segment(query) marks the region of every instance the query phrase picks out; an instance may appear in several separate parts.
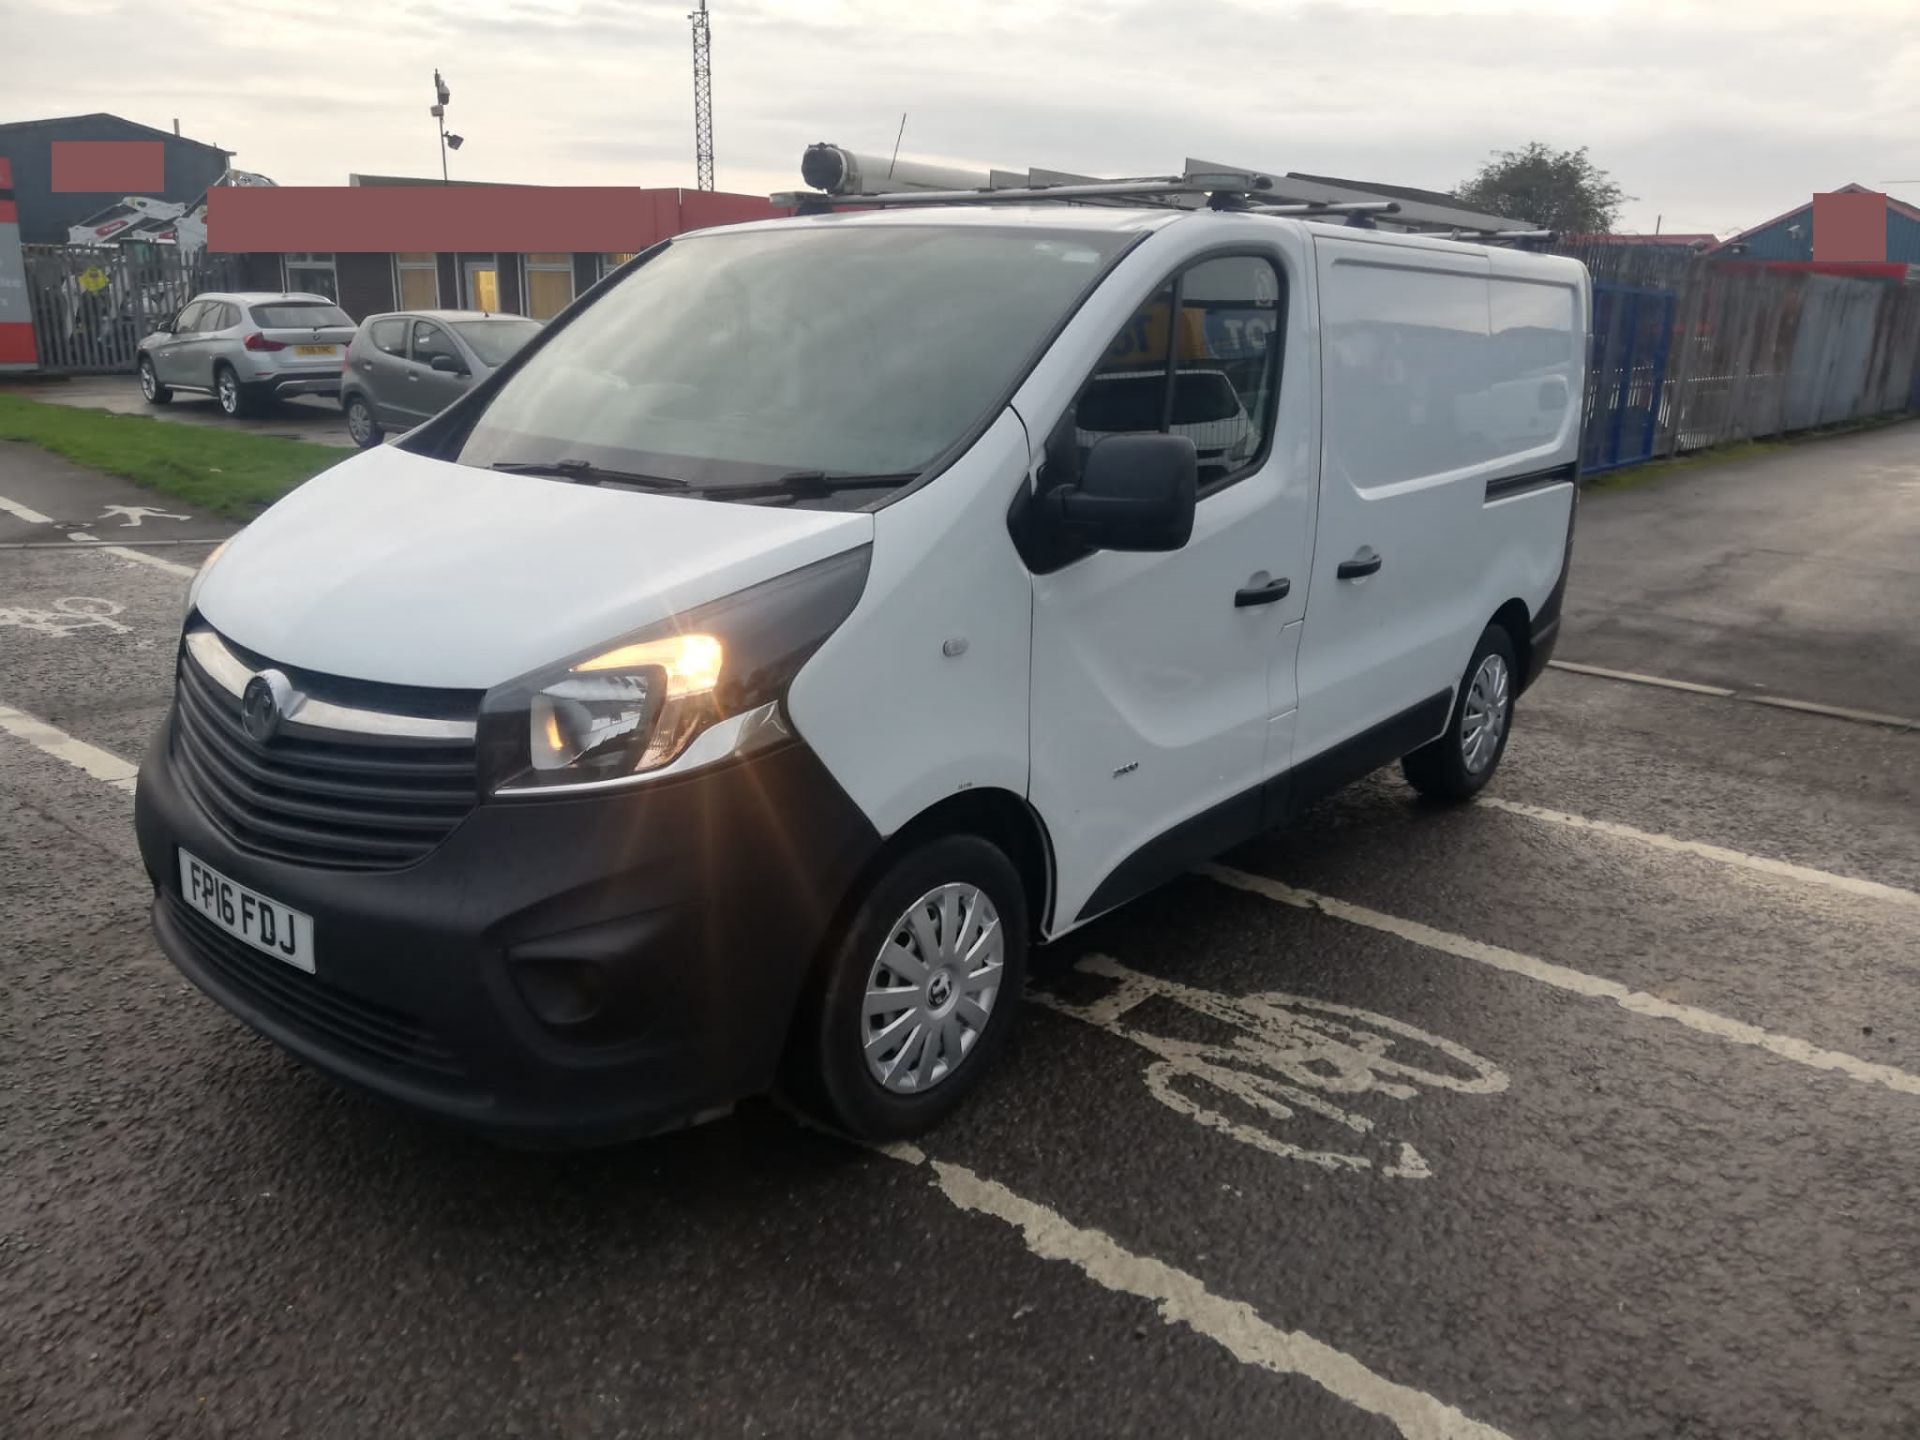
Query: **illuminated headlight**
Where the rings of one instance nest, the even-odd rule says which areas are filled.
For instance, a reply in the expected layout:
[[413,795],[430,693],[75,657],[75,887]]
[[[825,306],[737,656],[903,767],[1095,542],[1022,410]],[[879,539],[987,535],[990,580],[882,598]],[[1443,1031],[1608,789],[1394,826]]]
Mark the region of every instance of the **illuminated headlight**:
[[623,646],[573,665],[572,673],[537,692],[531,702],[530,762],[536,771],[606,768],[637,774],[673,761],[691,738],[711,719],[724,656],[722,643],[710,635],[694,634]]
[[487,696],[481,711],[481,762],[490,793],[517,794],[636,782],[662,770],[695,768],[786,737],[776,713],[789,682],[805,660],[850,613],[864,586],[869,552],[864,546],[677,617],[647,632],[499,688]]

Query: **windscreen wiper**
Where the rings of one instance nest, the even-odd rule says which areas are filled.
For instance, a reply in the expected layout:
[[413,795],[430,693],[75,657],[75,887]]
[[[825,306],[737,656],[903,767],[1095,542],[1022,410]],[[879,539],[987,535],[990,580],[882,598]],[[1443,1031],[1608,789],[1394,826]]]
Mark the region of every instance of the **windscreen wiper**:
[[578,458],[563,458],[550,461],[503,461],[493,463],[490,468],[504,473],[549,476],[588,485],[614,484],[661,491],[677,491],[689,489],[687,482],[670,477],[657,476],[602,467]]
[[815,496],[857,489],[893,487],[916,479],[920,471],[877,474],[836,474],[815,469],[791,471],[769,481],[707,486],[709,492],[723,497],[773,495]]

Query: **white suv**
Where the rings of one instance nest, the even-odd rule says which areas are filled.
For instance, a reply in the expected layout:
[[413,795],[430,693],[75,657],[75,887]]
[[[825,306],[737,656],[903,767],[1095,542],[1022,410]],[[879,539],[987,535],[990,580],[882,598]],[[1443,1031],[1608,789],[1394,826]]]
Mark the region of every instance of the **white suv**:
[[269,398],[300,394],[338,395],[343,354],[355,331],[354,323],[334,302],[314,293],[209,293],[197,297],[138,345],[137,368],[144,397],[152,404],[167,404],[177,389],[213,394],[224,413],[234,417],[252,413]]

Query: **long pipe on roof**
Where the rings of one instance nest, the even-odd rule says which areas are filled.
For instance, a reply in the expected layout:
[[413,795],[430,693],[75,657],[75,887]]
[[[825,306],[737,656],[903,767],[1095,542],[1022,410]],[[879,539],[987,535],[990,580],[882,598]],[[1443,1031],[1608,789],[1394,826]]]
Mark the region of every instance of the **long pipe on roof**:
[[809,146],[803,156],[801,170],[803,181],[814,189],[836,196],[866,195],[913,190],[952,191],[986,189],[993,181],[989,172],[860,154],[823,142]]

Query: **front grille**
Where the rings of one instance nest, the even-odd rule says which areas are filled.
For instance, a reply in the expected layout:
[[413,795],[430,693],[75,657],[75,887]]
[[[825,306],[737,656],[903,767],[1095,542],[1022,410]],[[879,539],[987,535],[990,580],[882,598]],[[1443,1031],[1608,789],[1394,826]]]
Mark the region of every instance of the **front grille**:
[[[476,747],[470,742],[412,741],[291,725],[262,745],[242,728],[240,698],[218,683],[184,650],[179,669],[172,753],[183,787],[237,847],[260,856],[316,867],[359,870],[397,869],[415,862],[435,847],[477,805]],[[378,687],[356,685],[356,695],[378,699]]]
[[463,1088],[467,1077],[458,1059],[419,1017],[354,994],[261,953],[223,931],[176,895],[167,895],[167,904],[175,923],[193,949],[195,956],[227,987],[275,1019],[329,1049],[342,1052],[388,1070],[399,1070],[443,1088]]

